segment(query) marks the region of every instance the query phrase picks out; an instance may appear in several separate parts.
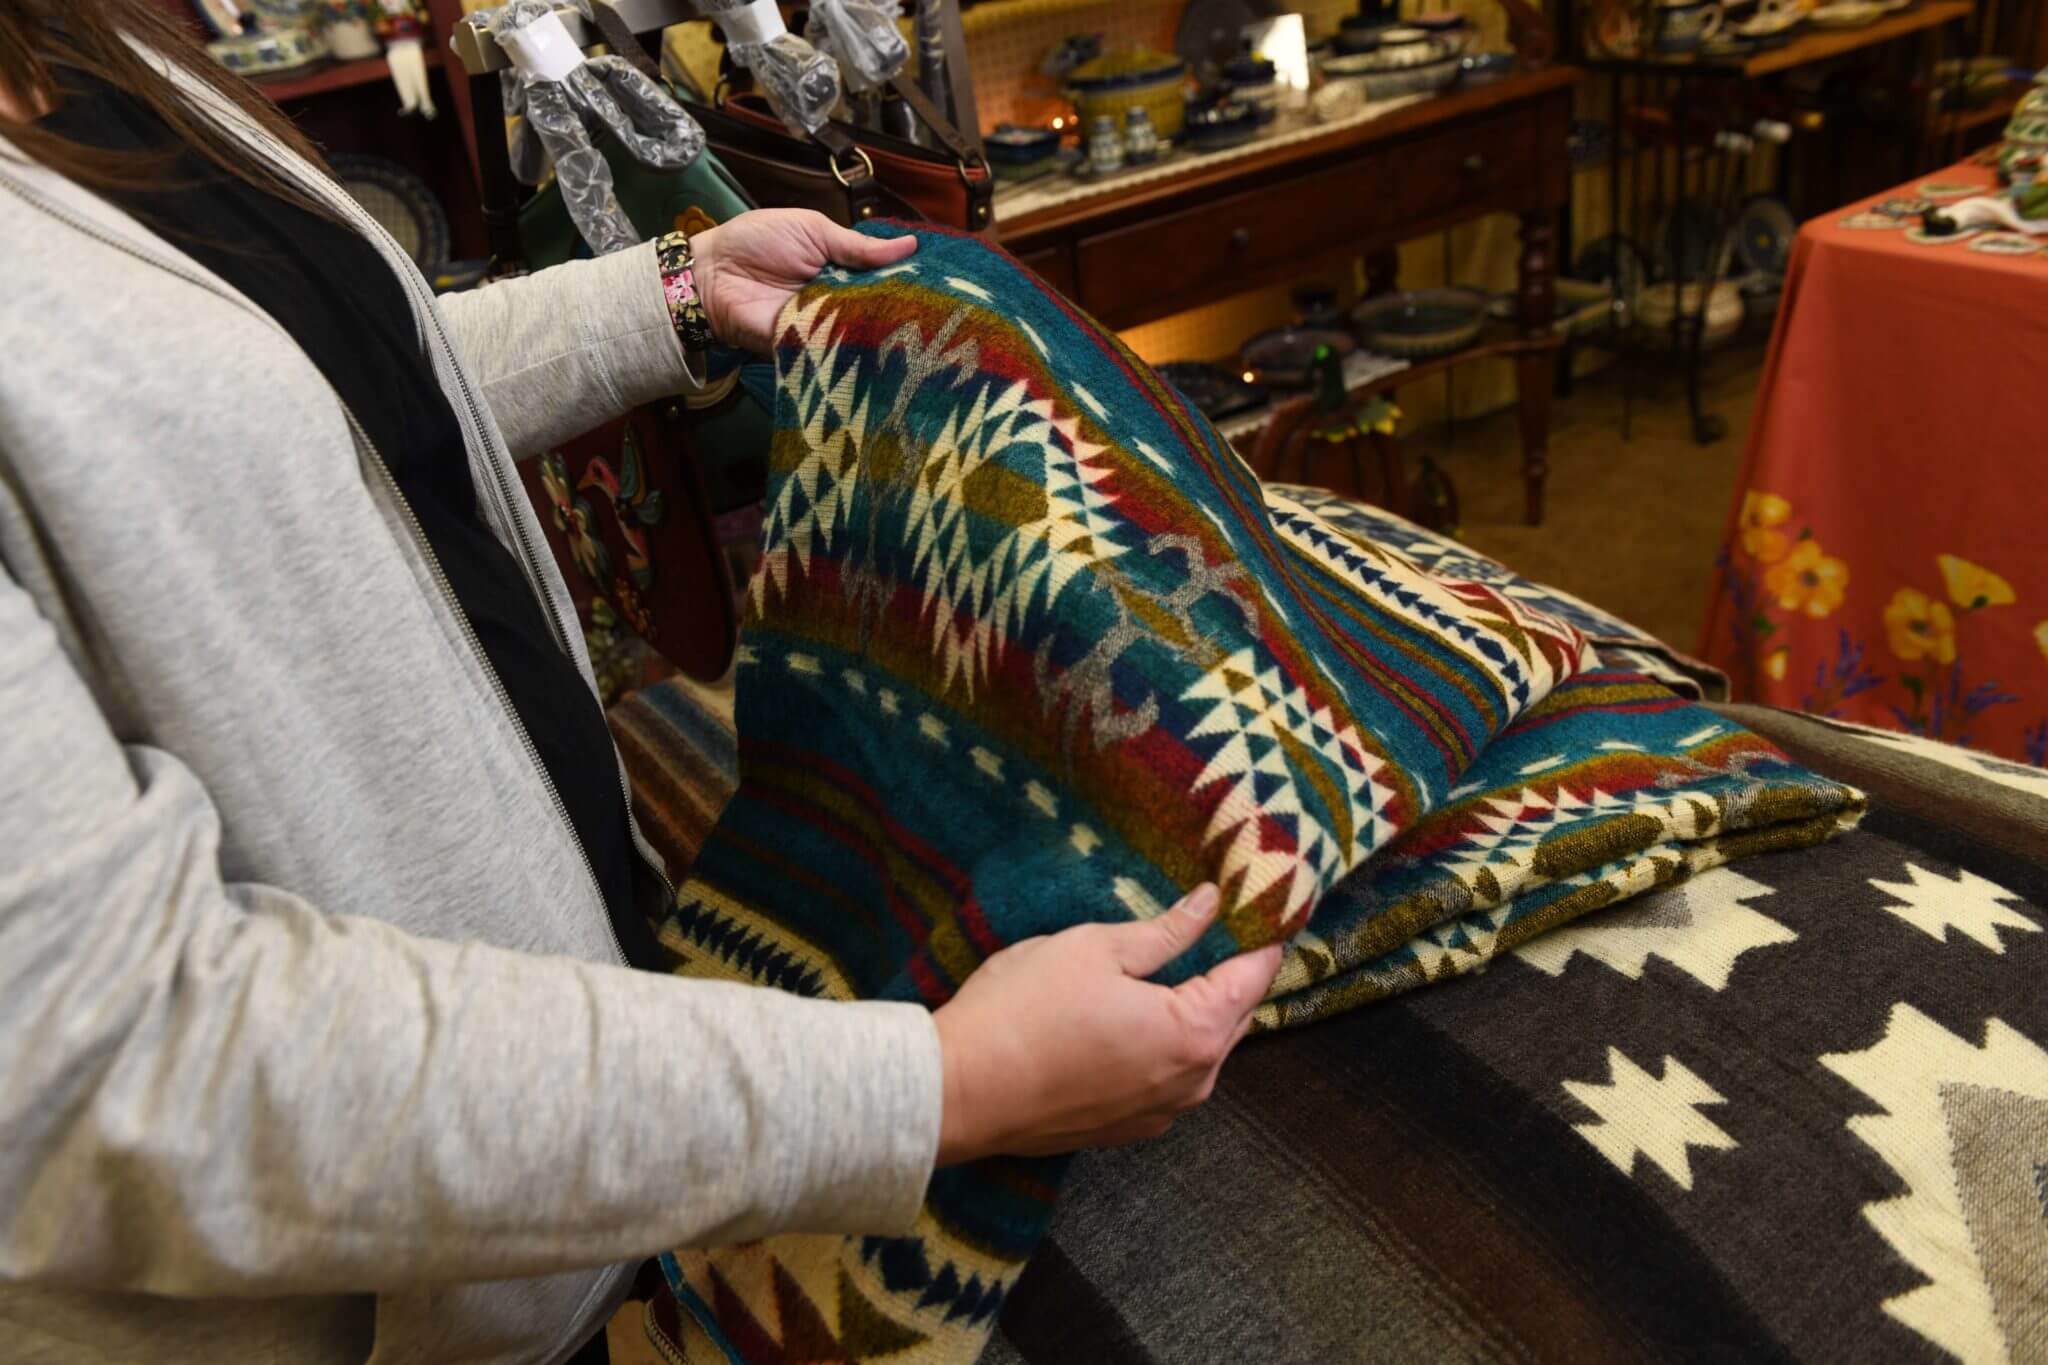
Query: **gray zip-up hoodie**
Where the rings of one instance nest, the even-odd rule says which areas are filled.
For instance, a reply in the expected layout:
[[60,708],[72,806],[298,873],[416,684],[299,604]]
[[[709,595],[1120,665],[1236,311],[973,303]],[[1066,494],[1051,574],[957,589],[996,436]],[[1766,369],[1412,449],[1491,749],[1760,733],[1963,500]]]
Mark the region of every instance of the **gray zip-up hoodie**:
[[[378,459],[317,369],[273,320],[170,243],[0,141],[0,1357],[34,1361],[549,1361],[601,1328],[637,1259],[669,1246],[738,1242],[781,1230],[884,1233],[909,1227],[935,1158],[941,1089],[937,1039],[927,1012],[904,1004],[836,1004],[626,970],[585,859]],[[463,428],[482,515],[517,557],[588,677],[569,602],[511,461],[688,383],[649,246],[437,301],[401,251],[335,187],[214,100],[220,116],[373,239],[408,291],[429,359]]]

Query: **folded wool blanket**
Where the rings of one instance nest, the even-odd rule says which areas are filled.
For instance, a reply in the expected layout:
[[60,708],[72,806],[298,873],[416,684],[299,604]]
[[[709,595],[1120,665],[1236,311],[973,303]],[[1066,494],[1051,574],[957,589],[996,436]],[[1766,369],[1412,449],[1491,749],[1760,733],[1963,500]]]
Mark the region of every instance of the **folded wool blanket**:
[[[829,269],[786,310],[778,331],[776,423],[762,552],[743,629],[737,702],[739,784],[660,933],[682,972],[742,979],[814,995],[944,1001],[984,958],[1009,943],[1087,920],[1151,915],[1203,880],[1223,888],[1220,921],[1163,979],[1180,979],[1249,946],[1296,937],[1269,1023],[1292,1022],[1436,977],[1476,933],[1513,938],[1522,890],[1543,898],[1529,931],[1729,852],[1727,832],[1753,816],[1782,825],[1780,843],[1824,837],[1850,801],[1789,766],[1751,779],[1769,746],[1723,755],[1696,733],[1627,740],[1658,761],[1601,765],[1601,722],[1573,726],[1553,789],[1602,798],[1562,859],[1520,814],[1491,850],[1466,799],[1545,765],[1471,775],[1506,730],[1597,659],[1580,631],[1487,583],[1431,574],[1388,545],[1334,524],[1309,501],[1262,487],[1213,429],[1113,338],[979,240],[925,232],[909,261],[858,277]],[[1041,1232],[1062,1162],[1012,1160],[938,1172],[917,1233],[901,1238],[794,1237],[669,1259],[670,1278],[702,1329],[691,1358],[968,1360],[978,1353],[1004,1292]],[[1457,831],[1390,873],[1391,915],[1370,895],[1298,938],[1324,895],[1394,841],[1426,839],[1429,814],[1449,801]],[[1443,954],[1402,943],[1453,920]]]
[[1553,586],[1532,581],[1461,542],[1422,527],[1386,509],[1345,499],[1326,489],[1282,483],[1268,483],[1267,488],[1307,507],[1332,527],[1348,535],[1395,549],[1433,576],[1485,584],[1516,601],[1575,627],[1594,645],[1606,666],[1636,670],[1689,698],[1708,701],[1727,700],[1728,677],[1714,666],[1680,651],[1600,607]]

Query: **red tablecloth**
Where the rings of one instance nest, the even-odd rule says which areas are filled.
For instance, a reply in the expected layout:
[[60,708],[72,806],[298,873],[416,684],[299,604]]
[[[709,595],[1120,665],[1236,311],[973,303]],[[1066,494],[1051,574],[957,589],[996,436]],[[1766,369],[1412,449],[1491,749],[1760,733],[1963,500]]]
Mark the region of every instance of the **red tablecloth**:
[[[1972,250],[1967,242],[1918,246],[1904,231],[1845,227],[1873,199],[1807,223],[1796,241],[1705,625],[1700,653],[1729,672],[1741,697],[1938,737],[2048,767],[2048,254],[2008,258]],[[1965,164],[1923,179],[1992,185],[1990,171]],[[1877,199],[1918,195],[1919,180]]]

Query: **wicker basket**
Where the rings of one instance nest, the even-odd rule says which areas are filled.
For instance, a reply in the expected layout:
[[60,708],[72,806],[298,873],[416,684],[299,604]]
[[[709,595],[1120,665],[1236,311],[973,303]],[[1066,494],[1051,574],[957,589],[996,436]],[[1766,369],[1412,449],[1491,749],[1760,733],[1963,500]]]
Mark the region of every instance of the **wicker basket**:
[[1128,109],[1145,108],[1160,139],[1177,139],[1184,128],[1186,63],[1180,58],[1149,53],[1133,52],[1110,54],[1082,65],[1068,79],[1067,94],[1075,105],[1084,139],[1098,117],[1109,116],[1121,131]]

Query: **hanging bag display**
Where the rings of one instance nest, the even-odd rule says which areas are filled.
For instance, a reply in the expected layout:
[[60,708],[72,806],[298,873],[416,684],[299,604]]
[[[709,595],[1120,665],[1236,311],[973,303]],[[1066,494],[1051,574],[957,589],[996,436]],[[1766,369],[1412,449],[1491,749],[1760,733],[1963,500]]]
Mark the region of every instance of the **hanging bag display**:
[[[802,137],[792,132],[767,98],[759,95],[730,95],[720,107],[690,107],[717,156],[759,204],[813,209],[848,227],[874,217],[912,218],[963,231],[982,232],[992,224],[993,178],[979,150],[955,128],[915,84],[899,71],[886,87],[902,97],[944,150],[826,118]],[[614,54],[659,79],[659,70],[615,11],[601,1],[591,6],[597,27]]]

